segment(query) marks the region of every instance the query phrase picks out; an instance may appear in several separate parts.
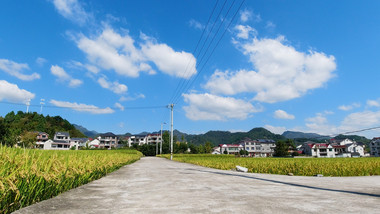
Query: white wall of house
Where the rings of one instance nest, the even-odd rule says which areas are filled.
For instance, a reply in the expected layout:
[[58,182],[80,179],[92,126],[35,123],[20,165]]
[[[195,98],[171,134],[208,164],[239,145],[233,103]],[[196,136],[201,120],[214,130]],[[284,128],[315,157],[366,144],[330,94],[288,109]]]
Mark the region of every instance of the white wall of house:
[[348,146],[347,147],[347,151],[351,153],[355,153],[354,152],[361,154],[359,155],[363,157],[364,155],[364,148],[362,146],[358,145],[355,143],[352,144]]

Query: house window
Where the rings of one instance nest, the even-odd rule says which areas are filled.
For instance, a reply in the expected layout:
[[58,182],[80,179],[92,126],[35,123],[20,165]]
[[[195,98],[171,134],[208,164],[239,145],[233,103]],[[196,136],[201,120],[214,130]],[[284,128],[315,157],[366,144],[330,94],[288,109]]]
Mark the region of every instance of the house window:
[[250,148],[248,147],[246,147],[246,150],[250,150]]

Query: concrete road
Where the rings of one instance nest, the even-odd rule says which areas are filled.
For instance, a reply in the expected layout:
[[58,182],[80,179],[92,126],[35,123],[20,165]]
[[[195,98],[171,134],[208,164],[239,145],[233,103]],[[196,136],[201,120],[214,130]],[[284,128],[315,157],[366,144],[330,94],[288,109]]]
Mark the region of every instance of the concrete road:
[[242,173],[238,172],[217,170],[153,157],[146,157],[131,165],[125,166],[103,178],[62,194],[54,198],[36,204],[20,210],[15,213],[130,213],[380,213],[380,176],[358,177],[308,177]]

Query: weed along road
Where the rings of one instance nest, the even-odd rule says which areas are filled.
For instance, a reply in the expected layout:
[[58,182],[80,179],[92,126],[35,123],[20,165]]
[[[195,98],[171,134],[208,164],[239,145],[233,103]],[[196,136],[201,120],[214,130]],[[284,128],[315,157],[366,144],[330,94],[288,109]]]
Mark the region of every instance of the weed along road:
[[380,176],[356,177],[309,177],[243,173],[241,172],[217,170],[168,160],[154,157],[144,157],[140,161],[123,167],[105,177],[62,194],[56,197],[19,210],[14,213],[125,213],[380,213]]

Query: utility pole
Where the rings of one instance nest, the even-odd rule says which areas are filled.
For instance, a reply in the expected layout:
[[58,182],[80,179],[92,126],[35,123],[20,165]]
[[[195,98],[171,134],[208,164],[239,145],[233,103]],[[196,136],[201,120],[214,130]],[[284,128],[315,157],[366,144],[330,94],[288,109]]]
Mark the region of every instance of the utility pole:
[[31,99],[28,99],[26,103],[27,108],[26,113],[30,112],[29,111],[29,108]]
[[170,160],[174,159],[173,158],[173,110],[174,104],[170,104],[171,112],[171,156]]
[[41,104],[40,113],[41,115],[42,113],[42,108],[45,103],[44,104],[45,99],[41,99],[40,106]]
[[161,124],[161,139],[160,150],[160,154],[162,154],[162,150],[163,138],[162,134],[163,124],[166,124],[166,122],[162,123]]
[[158,139],[157,137],[156,146],[156,157],[158,154]]

